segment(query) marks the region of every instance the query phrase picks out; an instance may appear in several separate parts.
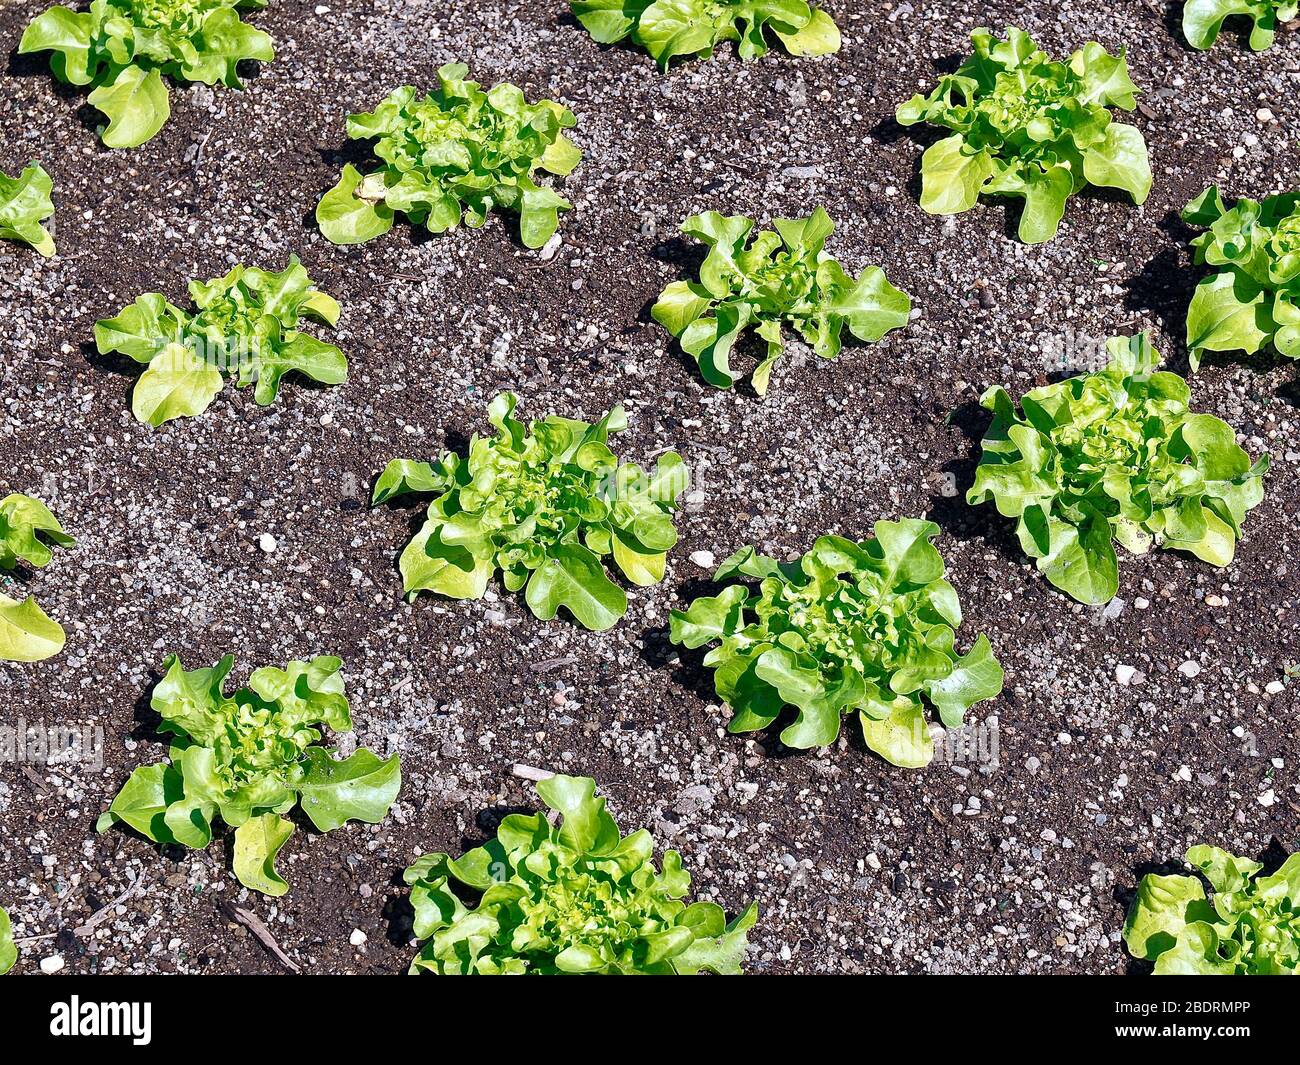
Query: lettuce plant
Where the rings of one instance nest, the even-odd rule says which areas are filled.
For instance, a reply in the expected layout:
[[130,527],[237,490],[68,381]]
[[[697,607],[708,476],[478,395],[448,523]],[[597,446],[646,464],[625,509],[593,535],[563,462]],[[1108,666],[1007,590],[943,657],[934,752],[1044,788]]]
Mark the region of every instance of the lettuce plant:
[[1300,854],[1292,854],[1273,876],[1258,877],[1263,865],[1212,846],[1194,846],[1187,851],[1186,860],[1214,891],[1213,901],[1208,901],[1202,881],[1196,876],[1146,875],[1142,880],[1124,928],[1124,939],[1132,956],[1154,962],[1155,975],[1300,975]]
[[275,57],[270,36],[242,22],[240,10],[265,7],[265,0],[92,0],[88,11],[77,12],[60,5],[53,6],[28,24],[17,50],[21,53],[51,51],[51,67],[58,81],[92,88],[88,100],[109,120],[101,139],[110,148],[132,148],[148,142],[162,127],[170,115],[169,95],[164,76],[180,81],[241,88],[236,66],[243,60],[270,61]]
[[1203,352],[1241,350],[1251,354],[1270,343],[1284,356],[1300,359],[1300,191],[1271,196],[1259,202],[1244,197],[1228,208],[1216,187],[1209,187],[1182,212],[1185,221],[1208,229],[1192,241],[1196,262],[1216,270],[1197,285],[1188,313],[1186,334],[1191,368],[1198,368]]
[[735,39],[742,60],[749,61],[765,55],[770,47],[764,31],[769,29],[793,56],[814,56],[838,52],[842,42],[836,23],[825,11],[811,7],[805,0],[613,0],[570,0],[573,14],[599,43],[610,44],[629,39],[646,50],[666,70],[674,57],[711,56],[718,42]]
[[1131,553],[1144,553],[1154,545],[1188,552],[1220,568],[1231,563],[1247,511],[1262,501],[1267,455],[1253,465],[1228,424],[1213,416],[1190,412],[1187,382],[1173,373],[1155,371],[1160,359],[1147,334],[1108,341],[1109,362],[1104,370],[1032,390],[1021,399],[1021,415],[1006,390],[993,386],[980,401],[995,417],[982,444],[983,454],[967,499],[972,506],[992,499],[1001,515],[1016,518],[1019,543],[1053,585],[1082,602],[1096,605],[1110,600],[1119,589],[1115,539]]
[[1020,240],[1033,245],[1055,237],[1069,197],[1089,184],[1122,189],[1141,205],[1153,184],[1147,148],[1138,128],[1113,121],[1108,107],[1133,111],[1137,90],[1129,77],[1124,53],[1112,57],[1100,44],[1089,42],[1065,63],[1053,62],[1022,29],[1008,28],[1005,42],[982,28],[971,33],[975,52],[954,75],[944,76],[929,97],[915,96],[897,109],[897,121],[906,127],[923,121],[953,130],[953,134],[931,145],[923,154],[921,206],[928,214],[951,215],[971,209],[982,194],[1024,198],[1019,227]]
[[14,940],[11,921],[5,909],[0,906],[0,975],[7,974],[16,964],[18,953]]
[[211,842],[216,817],[234,829],[233,871],[243,886],[276,897],[290,890],[275,868],[275,858],[295,828],[284,816],[299,805],[319,833],[332,831],[350,820],[379,823],[397,797],[401,781],[398,755],[383,761],[366,747],[343,759],[319,744],[321,724],[340,734],[354,728],[337,657],[315,657],[311,662],[291,661],[285,670],[266,666],[253,672],[248,685],[229,697],[222,688],[234,662],[230,655],[211,668],[185,671],[175,654],[164,661],[165,675],[152,692],[151,707],[162,717],[158,732],[173,734],[168,761],[137,768],[99,820],[98,832],[122,822],[154,842],[203,849]]
[[[559,819],[554,826],[545,815],[510,814],[502,820],[495,839],[455,860],[443,853],[425,854],[404,872],[415,914],[414,932],[425,943],[410,968],[413,974],[450,975],[651,974],[661,975],[740,974],[750,929],[758,917],[755,903],[729,924],[721,907],[711,902],[684,903],[692,881],[676,851],[665,851],[661,872],[653,863],[653,838],[644,828],[624,838],[590,778],[554,776],[537,784],[538,793]],[[482,893],[472,909],[460,899],[463,888]]]
[[347,380],[347,360],[340,350],[297,329],[304,317],[334,326],[341,312],[335,299],[317,289],[296,256],[291,256],[289,266],[279,273],[238,265],[224,277],[188,284],[195,311],[177,309],[161,293],[145,293],[116,317],[97,322],[94,331],[98,351],[122,353],[147,367],[133,389],[132,410],[138,420],[156,427],[173,418],[202,414],[223,386],[223,373],[242,386],[255,385],[254,398],[260,406],[274,402],[283,375],[295,371],[323,384],[340,384]]
[[820,206],[806,219],[773,219],[774,230],[763,230],[746,243],[754,220],[708,212],[688,218],[680,230],[710,246],[697,281],[676,281],[667,286],[652,309],[653,318],[679,339],[683,350],[695,358],[706,382],[727,389],[743,376],[728,365],[731,352],[746,330],[751,328],[766,344],[766,354],[752,373],[752,383],[759,395],[765,394],[773,368],[783,353],[782,326],[789,325],[824,359],[834,358],[840,351],[843,326],[860,340],[874,342],[908,322],[911,297],[889,283],[882,268],[871,265],[855,280],[823,248],[835,225]]
[[623,408],[615,407],[597,424],[553,416],[525,425],[513,417],[518,397],[506,392],[492,400],[487,414],[498,435],[471,440],[467,459],[449,451],[437,463],[392,460],[376,483],[372,499],[376,505],[412,492],[434,494],[424,526],[400,556],[400,568],[408,595],[427,590],[456,599],[480,599],[494,570],[500,570],[507,590],[524,588],[527,605],[542,620],[552,620],[561,606],[589,630],[607,630],[627,611],[627,595],[606,573],[602,560],[607,555],[628,580],[638,586],[650,586],[664,578],[666,553],[678,540],[671,514],[688,481],[688,470],[675,452],[663,453],[649,474],[635,463],[621,463],[608,446],[609,435],[627,427]]
[[433,233],[442,233],[464,221],[471,227],[481,227],[493,206],[519,213],[521,241],[529,248],[542,248],[557,230],[559,212],[572,206],[549,187],[536,184],[532,174],[539,169],[561,177],[570,174],[583,155],[562,131],[575,125],[575,115],[550,99],[530,105],[518,87],[502,83],[483,93],[478,83],[464,80],[469,68],[462,64],[448,64],[438,69],[439,89],[421,97],[411,85],[394,90],[373,112],[348,116],[347,135],[353,139],[375,139],[374,152],[383,165],[363,177],[351,164],[345,165],[340,182],[321,199],[315,215],[323,235],[337,245],[366,242],[390,230],[396,211]]
[[1300,2],[1296,0],[1187,0],[1183,10],[1183,30],[1188,43],[1197,49],[1206,50],[1214,44],[1226,19],[1238,15],[1250,17],[1253,24],[1249,42],[1251,48],[1256,51],[1266,50],[1274,43],[1277,24],[1291,21],[1300,15]]
[[[11,494],[0,501],[0,571],[12,571],[21,561],[40,569],[52,559],[51,545],[67,548],[75,543],[45,505],[35,498],[20,494]],[[20,602],[0,593],[0,660],[28,662],[40,661],[57,654],[65,645],[65,633],[61,626],[47,616],[31,596]]]
[[51,197],[53,186],[51,178],[41,166],[32,162],[14,179],[0,172],[0,239],[13,239],[29,244],[44,257],[54,256],[56,249],[53,237],[40,223],[55,213]]
[[[856,542],[834,536],[821,536],[799,560],[782,564],[746,546],[722,563],[713,577],[716,582],[733,581],[717,596],[696,598],[685,611],[671,612],[670,640],[693,649],[712,643],[703,664],[713,668],[716,693],[732,710],[729,732],[744,733],[766,728],[789,706],[798,714],[779,736],[790,747],[809,748],[831,745],[839,735],[842,715],[857,713],[867,746],[895,765],[917,769],[933,759],[933,742],[925,721],[923,697],[934,706],[946,728],[961,728],[966,711],[977,702],[995,697],[1002,690],[1003,672],[983,634],[964,657],[955,650],[955,630],[963,620],[957,593],[944,578],[944,562],[932,542],[940,528],[929,521],[910,519],[876,522],[872,539]],[[756,589],[739,582],[747,578],[758,583]]]

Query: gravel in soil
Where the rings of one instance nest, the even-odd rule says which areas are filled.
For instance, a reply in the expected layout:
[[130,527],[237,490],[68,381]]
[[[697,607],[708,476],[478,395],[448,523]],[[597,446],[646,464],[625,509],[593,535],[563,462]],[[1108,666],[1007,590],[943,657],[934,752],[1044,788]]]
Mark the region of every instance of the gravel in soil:
[[[779,54],[742,66],[731,46],[661,77],[643,52],[595,44],[556,1],[376,0],[351,6],[280,0],[250,20],[273,34],[279,58],[248,76],[245,91],[175,86],[171,121],[148,146],[124,153],[99,148],[83,93],[55,84],[44,60],[13,55],[21,29],[46,0],[15,0],[0,7],[0,170],[39,158],[55,179],[59,256],[46,262],[12,243],[0,247],[1,488],[41,495],[79,541],[27,584],[70,634],[64,654],[39,666],[0,664],[3,720],[103,729],[104,765],[0,766],[0,895],[26,944],[19,971],[280,971],[225,902],[256,913],[295,963],[313,972],[402,972],[412,952],[398,872],[422,850],[458,851],[484,838],[504,811],[536,806],[515,762],[597,777],[625,829],[644,825],[683,854],[699,893],[736,912],[754,897],[762,909],[748,968],[757,972],[1122,972],[1125,896],[1143,872],[1204,841],[1252,855],[1300,843],[1294,683],[1284,671],[1297,653],[1300,396],[1295,367],[1266,358],[1212,361],[1192,380],[1195,407],[1223,417],[1276,462],[1233,567],[1221,572],[1172,552],[1122,560],[1120,597],[1106,609],[1085,609],[1054,592],[1018,552],[994,510],[962,504],[985,422],[975,400],[993,382],[1017,393],[1088,360],[1093,340],[1149,327],[1175,367],[1185,367],[1181,322],[1196,275],[1176,211],[1211,181],[1234,195],[1274,192],[1300,173],[1300,34],[1256,55],[1231,31],[1205,55],[1183,45],[1174,6],[1153,0],[943,4],[827,2],[845,32],[841,54],[812,62]],[[722,558],[744,542],[789,557],[824,532],[863,538],[876,519],[930,515],[967,614],[960,645],[986,631],[1007,672],[1006,693],[971,716],[997,732],[998,760],[895,770],[846,736],[833,750],[786,752],[772,735],[733,737],[697,655],[667,645],[667,613],[706,585],[696,551]],[[699,479],[663,584],[634,592],[627,619],[605,635],[536,620],[496,583],[483,602],[403,601],[395,563],[418,509],[367,506],[370,481],[391,457],[427,458],[485,428],[485,402],[507,387],[521,393],[523,413],[595,417],[616,402],[630,413],[619,451],[636,461],[671,446],[696,465]],[[280,860],[293,892],[278,901],[246,894],[230,876],[225,842],[198,853],[163,851],[120,830],[94,836],[93,822],[134,766],[164,753],[148,731],[147,695],[169,650],[194,667],[233,651],[238,672],[324,652],[344,657],[358,742],[403,754],[404,792],[388,821],[318,836],[301,828]],[[1106,194],[1075,197],[1056,241],[1027,248],[1008,235],[1015,216],[996,202],[949,220],[924,216],[915,200],[924,139],[893,124],[894,107],[965,55],[969,30],[1011,21],[1061,55],[1092,39],[1128,51],[1157,180],[1143,208]],[[342,123],[402,82],[431,86],[438,65],[461,59],[484,84],[507,80],[572,108],[585,161],[562,187],[574,204],[550,258],[522,249],[508,217],[433,238],[404,225],[362,247],[334,248],[310,224],[315,202],[355,152]],[[799,216],[821,203],[839,223],[828,249],[853,271],[875,262],[915,297],[915,321],[877,346],[850,345],[833,363],[795,352],[778,370],[768,397],[709,389],[646,313],[659,290],[699,260],[675,227],[693,211]],[[346,386],[319,389],[290,378],[269,410],[229,386],[204,416],[150,431],[129,416],[130,369],[93,355],[91,325],[147,290],[171,295],[240,261],[279,269],[294,252],[344,308],[337,339],[352,363]]]

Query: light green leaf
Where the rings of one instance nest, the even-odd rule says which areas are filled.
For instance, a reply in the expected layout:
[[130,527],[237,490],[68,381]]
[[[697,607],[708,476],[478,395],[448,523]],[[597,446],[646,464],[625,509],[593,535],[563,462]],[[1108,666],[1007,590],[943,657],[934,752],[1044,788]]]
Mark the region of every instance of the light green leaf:
[[401,781],[398,755],[382,760],[369,750],[362,747],[347,759],[336,760],[323,748],[311,747],[306,750],[308,766],[305,778],[299,786],[301,807],[319,831],[328,832],[352,819],[376,824],[386,816],[400,789]]
[[0,172],[0,238],[20,240],[30,245],[42,256],[49,257],[55,254],[54,238],[39,224],[54,213],[51,197],[53,181],[40,165],[31,163],[13,180]]
[[126,66],[117,73],[111,81],[101,84],[89,94],[88,101],[105,115],[109,122],[102,136],[103,143],[110,148],[134,148],[145,143],[158,133],[170,115],[168,92],[158,69],[147,70],[134,66]]
[[0,906],[0,975],[5,975],[15,966],[18,956],[18,952],[14,940],[12,924],[8,914],[4,908]]
[[1129,193],[1136,204],[1143,204],[1149,195],[1153,180],[1147,147],[1140,131],[1134,127],[1119,123],[1112,123],[1107,127],[1105,140],[1099,145],[1089,148],[1084,154],[1084,174],[1093,185],[1119,188]]
[[162,763],[136,768],[96,825],[97,831],[103,832],[118,822],[124,823],[150,840],[160,843],[174,843],[174,838],[166,821],[166,811],[172,804],[183,800],[183,781],[180,773],[169,764]]
[[32,597],[20,602],[0,594],[0,660],[19,662],[35,662],[45,660],[59,653],[64,648],[65,634],[60,625],[48,617]]
[[340,181],[323,196],[316,209],[315,218],[323,236],[334,244],[343,245],[362,243],[388,232],[394,222],[394,212],[384,201],[384,184],[373,175],[363,180],[359,172],[350,164],[345,164]]
[[920,701],[900,696],[888,704],[888,716],[876,720],[864,713],[859,715],[864,740],[868,747],[894,765],[904,768],[922,768],[932,761],[934,754],[934,744],[925,720]]
[[232,868],[240,883],[250,889],[272,897],[278,897],[288,893],[289,885],[280,875],[275,866],[275,858],[294,831],[293,823],[273,813],[265,813],[246,822],[236,829]]
[[99,61],[98,57],[92,58],[92,42],[97,30],[93,14],[86,12],[76,12],[61,5],[55,5],[36,17],[25,29],[18,48],[19,55],[49,50],[55,53],[51,58],[51,66],[58,80],[76,85],[83,86],[92,83]]
[[580,624],[593,631],[602,631],[611,627],[627,612],[627,596],[606,575],[597,556],[582,546],[575,544],[560,544],[530,578],[526,590],[526,600],[533,613],[541,620],[552,620],[560,607],[566,608]]
[[222,387],[221,372],[184,345],[172,343],[155,356],[134,386],[132,397],[132,410],[137,420],[156,427],[178,417],[195,416],[205,411]]
[[975,206],[984,187],[996,175],[997,169],[988,151],[970,150],[961,134],[955,134],[930,146],[923,155],[921,169],[922,179],[921,208],[928,213],[938,215],[949,215],[963,212]]
[[1004,675],[1002,668],[994,656],[988,638],[981,634],[967,655],[958,658],[951,673],[947,677],[928,683],[927,695],[940,714],[943,724],[948,728],[958,728],[963,725],[965,712],[975,703],[996,697],[1002,691]]

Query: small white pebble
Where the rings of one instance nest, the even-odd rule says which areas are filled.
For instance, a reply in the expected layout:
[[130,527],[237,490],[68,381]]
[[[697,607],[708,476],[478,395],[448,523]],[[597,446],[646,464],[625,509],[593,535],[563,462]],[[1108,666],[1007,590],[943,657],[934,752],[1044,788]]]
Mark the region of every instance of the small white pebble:
[[1270,682],[1265,686],[1265,690],[1268,694],[1273,695],[1279,694],[1284,691],[1285,686],[1280,680],[1275,680]]
[[1190,679],[1194,678],[1200,674],[1202,670],[1200,664],[1192,660],[1186,660],[1177,667],[1178,672]]
[[1125,664],[1121,664],[1115,667],[1115,679],[1120,685],[1127,686],[1130,684],[1136,672],[1135,667]]
[[1057,740],[1060,745],[1068,745],[1072,742],[1072,738],[1070,734],[1066,732],[1059,732],[1057,738]]
[[703,550],[691,552],[689,557],[691,562],[700,567],[706,569],[711,569],[715,563],[715,558],[712,552]]
[[56,954],[45,958],[40,961],[39,966],[42,972],[48,975],[52,975],[61,971],[65,965],[64,958],[60,955]]
[[1192,778],[1191,772],[1189,766],[1185,765],[1181,765],[1175,775],[1175,778],[1183,781],[1190,782]]
[[1143,610],[1148,609],[1150,605],[1150,601],[1143,597],[1138,597],[1134,599],[1134,605],[1136,609]]
[[267,554],[271,554],[275,552],[278,546],[277,541],[274,536],[269,533],[263,533],[259,538],[259,546],[262,551]]
[[1274,790],[1270,788],[1259,795],[1257,800],[1261,806],[1268,808],[1275,804],[1276,798]]
[[359,947],[363,945],[367,942],[368,938],[367,934],[361,929],[354,929],[351,934],[349,942],[353,947]]
[[1257,110],[1255,118],[1262,124],[1265,124],[1274,121],[1275,116],[1271,109],[1265,107]]

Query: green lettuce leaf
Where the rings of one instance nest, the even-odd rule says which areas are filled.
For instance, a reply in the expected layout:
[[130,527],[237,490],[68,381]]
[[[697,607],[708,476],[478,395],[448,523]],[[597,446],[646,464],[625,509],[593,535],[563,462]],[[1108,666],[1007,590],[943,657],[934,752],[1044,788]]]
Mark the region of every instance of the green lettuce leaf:
[[462,64],[447,64],[438,70],[439,88],[421,98],[411,85],[394,90],[373,112],[350,115],[346,124],[349,138],[375,141],[373,150],[383,166],[365,176],[348,164],[338,184],[324,195],[315,214],[323,236],[335,244],[363,243],[389,230],[396,212],[438,234],[463,222],[472,227],[481,226],[492,207],[519,213],[521,241],[529,248],[542,248],[556,232],[559,212],[572,206],[550,188],[536,184],[533,176],[538,169],[561,177],[571,173],[583,155],[562,132],[577,122],[571,111],[548,99],[530,105],[519,88],[501,83],[485,93],[478,83],[465,80],[469,68]]
[[709,212],[686,219],[681,231],[710,246],[698,282],[676,281],[667,286],[652,309],[653,318],[680,340],[682,349],[695,358],[706,382],[727,389],[744,376],[729,365],[730,354],[750,326],[766,346],[751,379],[757,393],[765,394],[772,370],[783,353],[782,326],[788,325],[823,358],[833,358],[840,352],[843,327],[860,340],[877,343],[886,333],[907,324],[911,308],[910,296],[890,284],[880,267],[871,266],[855,280],[823,248],[835,226],[824,209],[818,208],[805,219],[773,219],[774,230],[763,230],[747,241],[754,224],[750,218]]
[[719,42],[735,40],[743,61],[750,61],[765,55],[770,47],[764,31],[770,30],[793,56],[819,56],[839,51],[841,35],[833,19],[824,11],[812,7],[804,0],[569,0],[573,14],[598,43],[611,44],[628,38],[643,48],[666,70],[674,58],[711,55]]
[[1214,268],[1196,287],[1188,312],[1186,333],[1190,364],[1196,370],[1205,352],[1243,351],[1251,354],[1271,344],[1281,355],[1300,359],[1300,191],[1271,196],[1259,201],[1243,198],[1229,208],[1216,187],[1210,186],[1183,211],[1183,220],[1207,230],[1192,240],[1196,263]]
[[266,0],[92,0],[88,11],[78,12],[57,4],[36,17],[26,28],[17,49],[22,54],[49,51],[52,72],[59,81],[92,88],[87,100],[109,120],[101,138],[108,148],[134,148],[153,138],[170,117],[169,95],[164,76],[182,82],[222,83],[234,89],[241,88],[236,69],[240,61],[270,61],[275,57],[270,36],[242,22],[240,10],[264,7]]
[[1003,388],[989,388],[980,402],[994,414],[968,501],[972,506],[992,500],[1003,517],[1014,518],[1021,546],[1053,585],[1082,602],[1095,605],[1109,601],[1118,591],[1118,565],[1113,540],[1133,553],[1143,553],[1154,545],[1185,551],[1220,568],[1231,563],[1247,511],[1262,501],[1267,455],[1253,464],[1226,422],[1189,410],[1190,389],[1182,378],[1156,369],[1160,358],[1146,334],[1109,340],[1110,361],[1104,370],[1032,390],[1021,399],[1021,413]]
[[223,387],[223,374],[241,387],[254,386],[254,401],[264,406],[275,402],[283,376],[293,371],[321,384],[338,385],[347,381],[347,359],[338,348],[320,341],[297,328],[308,319],[333,327],[341,314],[338,303],[316,286],[295,255],[284,270],[277,273],[239,264],[223,277],[188,285],[195,311],[185,312],[157,293],[144,294],[114,317],[95,323],[95,344],[101,353],[118,352],[146,365],[132,392],[132,409],[138,421],[157,427],[174,418],[201,415]]
[[4,908],[0,906],[0,975],[7,974],[14,966],[18,957],[18,953],[14,940],[12,924],[8,914]]
[[1089,185],[1117,188],[1128,193],[1136,204],[1143,203],[1151,190],[1152,176],[1145,140],[1136,128],[1113,121],[1110,108],[1133,111],[1138,91],[1129,77],[1125,55],[1114,56],[1092,41],[1061,63],[1050,59],[1023,30],[1012,27],[1001,40],[982,28],[971,33],[973,53],[955,74],[944,76],[929,96],[916,96],[897,107],[896,120],[905,127],[924,122],[950,129],[952,135],[930,146],[922,157],[921,207],[930,214],[957,214],[972,208],[982,194],[1016,197],[1025,201],[1019,225],[1019,239],[1035,245],[1055,237],[1069,197]]
[[1189,848],[1185,860],[1208,881],[1215,894],[1209,901],[1201,880],[1194,876],[1146,875],[1140,883],[1124,929],[1124,940],[1132,956],[1154,962],[1155,975],[1300,975],[1300,925],[1295,917],[1300,911],[1300,855],[1292,855],[1273,875],[1261,877],[1262,864],[1209,845]]
[[[45,504],[31,496],[14,493],[0,500],[0,571],[13,570],[21,561],[40,569],[52,559],[51,545],[67,548],[75,544]],[[0,660],[26,662],[42,661],[60,652],[66,642],[63,628],[46,614],[31,596],[19,602],[0,593]]]
[[526,425],[513,417],[518,397],[505,392],[490,403],[488,416],[498,435],[471,440],[467,459],[449,451],[435,464],[402,459],[391,461],[376,482],[372,499],[376,505],[410,493],[432,494],[425,524],[402,553],[399,564],[408,596],[426,590],[457,599],[481,598],[494,571],[499,570],[508,591],[524,589],[526,603],[537,618],[551,621],[562,607],[588,630],[607,630],[627,612],[627,596],[605,571],[607,557],[629,582],[641,586],[657,583],[664,576],[667,552],[678,542],[672,515],[688,483],[689,472],[676,452],[661,453],[653,470],[620,461],[608,446],[609,435],[626,427],[624,411],[617,406],[596,424],[553,416]]
[[[740,974],[757,909],[753,903],[729,924],[721,907],[711,902],[685,903],[691,880],[676,851],[666,851],[660,869],[653,863],[653,840],[645,829],[623,837],[591,778],[556,776],[538,783],[538,793],[555,816],[512,814],[504,818],[494,839],[454,861],[442,853],[424,855],[405,871],[404,879],[411,888],[415,936],[424,942],[411,967],[411,973],[437,975],[653,974],[657,975]],[[463,904],[457,889],[480,893],[473,907]]]
[[1188,43],[1198,50],[1206,50],[1213,46],[1226,19],[1241,16],[1252,20],[1252,29],[1249,41],[1250,47],[1256,51],[1266,50],[1274,43],[1277,24],[1294,20],[1300,12],[1300,3],[1295,0],[1187,0],[1183,9],[1183,30]]
[[319,832],[331,831],[352,819],[376,824],[384,818],[398,795],[401,781],[398,756],[383,760],[363,747],[344,760],[319,745],[322,725],[338,733],[351,732],[352,720],[337,657],[326,656],[253,671],[248,686],[228,696],[223,688],[234,663],[229,655],[213,667],[187,671],[174,654],[164,662],[165,674],[152,693],[151,704],[162,720],[158,731],[174,735],[169,761],[136,769],[98,822],[99,832],[121,822],[153,841],[203,849],[211,840],[216,817],[234,830],[234,871],[242,885],[269,895],[283,895],[289,887],[275,869],[275,857],[294,829],[283,816],[299,803]]
[[795,719],[780,732],[782,743],[799,748],[827,746],[837,739],[844,714],[858,713],[866,745],[895,765],[912,768],[928,764],[934,752],[924,713],[924,699],[935,707],[947,728],[961,728],[967,709],[1002,692],[1003,672],[983,635],[964,657],[955,650],[955,631],[962,619],[956,592],[944,578],[944,562],[932,541],[940,531],[932,522],[912,519],[876,522],[874,539],[856,542],[833,536],[821,536],[797,563],[780,565],[746,547],[721,564],[713,580],[758,580],[757,592],[742,583],[729,584],[719,596],[698,598],[684,610],[670,613],[671,642],[693,648],[712,644],[703,664],[714,669],[717,694],[734,711],[728,730],[738,734],[768,727],[787,706],[795,710]]
[[52,179],[40,165],[32,162],[14,179],[0,172],[0,239],[13,239],[29,244],[43,257],[54,256],[56,249],[53,237],[40,223],[55,213],[51,197],[53,188]]

